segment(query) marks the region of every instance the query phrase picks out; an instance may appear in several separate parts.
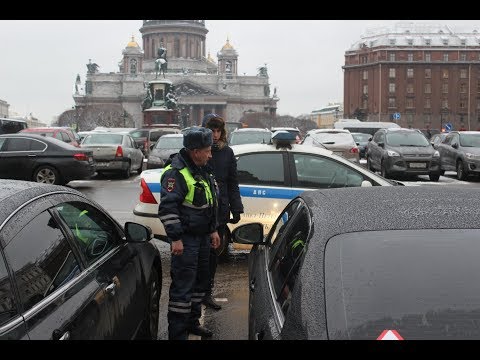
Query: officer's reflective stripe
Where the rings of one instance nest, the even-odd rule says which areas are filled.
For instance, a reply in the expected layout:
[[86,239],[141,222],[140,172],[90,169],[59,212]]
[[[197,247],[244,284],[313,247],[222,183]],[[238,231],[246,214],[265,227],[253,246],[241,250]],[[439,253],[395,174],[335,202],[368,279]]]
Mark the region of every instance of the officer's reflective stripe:
[[182,205],[188,207],[196,209],[203,209],[213,207],[209,204],[207,204],[200,206],[196,206],[192,204],[185,202],[183,202]]
[[174,306],[183,307],[187,308],[191,306],[191,302],[179,302],[169,301],[169,305]]
[[165,215],[160,217],[159,216],[160,220],[164,221],[162,220],[167,220],[171,218],[178,219],[179,217],[179,215],[175,214],[169,214]]
[[182,222],[178,219],[175,220],[166,221],[162,221],[163,224],[166,225],[178,223]]
[[181,309],[173,307],[170,307],[169,305],[168,310],[170,311],[178,313],[190,313],[191,311],[190,307],[189,309]]
[[201,302],[205,295],[205,292],[201,293],[193,293],[192,292],[191,301],[196,303]]

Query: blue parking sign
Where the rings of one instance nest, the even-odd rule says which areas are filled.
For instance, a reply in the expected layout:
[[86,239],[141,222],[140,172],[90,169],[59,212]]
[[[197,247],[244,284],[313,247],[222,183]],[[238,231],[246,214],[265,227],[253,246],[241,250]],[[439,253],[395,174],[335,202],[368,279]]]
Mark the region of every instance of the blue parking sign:
[[445,123],[445,130],[448,132],[452,130],[452,125],[451,123],[447,123],[446,125]]
[[394,120],[400,120],[401,116],[400,113],[397,112],[393,114],[392,117]]

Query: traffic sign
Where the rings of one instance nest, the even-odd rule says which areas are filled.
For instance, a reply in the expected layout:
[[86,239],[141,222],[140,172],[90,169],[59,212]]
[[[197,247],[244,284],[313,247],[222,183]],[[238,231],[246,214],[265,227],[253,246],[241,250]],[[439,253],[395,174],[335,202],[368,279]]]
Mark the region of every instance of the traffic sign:
[[400,120],[401,116],[401,114],[397,112],[393,114],[392,117],[394,120]]
[[445,130],[448,132],[452,130],[452,125],[451,123],[447,123],[446,125],[445,123]]
[[392,330],[388,329],[388,330],[381,331],[383,332],[378,336],[377,340],[404,340],[402,336],[395,330]]

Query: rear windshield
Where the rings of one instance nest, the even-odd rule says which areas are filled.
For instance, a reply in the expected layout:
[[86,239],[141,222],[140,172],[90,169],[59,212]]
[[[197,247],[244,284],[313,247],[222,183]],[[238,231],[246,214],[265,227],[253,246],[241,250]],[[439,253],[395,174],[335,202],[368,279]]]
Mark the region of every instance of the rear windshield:
[[179,136],[181,137],[161,137],[157,142],[155,146],[156,149],[179,149],[183,148],[183,136]]
[[82,145],[89,144],[100,144],[109,145],[122,144],[123,136],[124,135],[114,134],[89,134],[83,141]]
[[316,141],[320,143],[331,144],[352,144],[355,142],[351,134],[350,133],[342,132],[337,132],[333,131],[331,132],[325,132],[313,133],[312,136]]
[[230,145],[238,145],[242,144],[269,143],[271,139],[271,132],[233,132],[230,139]]
[[478,279],[480,272],[480,229],[428,229],[415,231],[405,230],[348,233],[336,236],[330,239],[326,246],[325,255],[325,286],[328,335],[330,339],[376,339],[386,330],[393,330],[405,340],[416,339],[480,339],[480,283]]

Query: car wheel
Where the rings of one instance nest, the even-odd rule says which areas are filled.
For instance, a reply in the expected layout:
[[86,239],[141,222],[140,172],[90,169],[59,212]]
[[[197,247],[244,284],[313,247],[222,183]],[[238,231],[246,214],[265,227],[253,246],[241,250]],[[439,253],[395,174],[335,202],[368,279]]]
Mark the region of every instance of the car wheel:
[[128,179],[130,177],[131,171],[131,162],[128,162],[127,167],[127,169],[123,170],[122,173],[122,177],[126,179]]
[[54,168],[50,166],[44,165],[42,165],[37,168],[34,173],[33,178],[32,180],[35,182],[42,183],[59,185],[62,183],[60,175],[58,171]]
[[429,177],[430,181],[434,181],[435,182],[439,181],[440,175],[441,174],[436,174],[433,173],[429,174]]
[[161,291],[161,282],[159,273],[155,266],[151,270],[150,281],[148,285],[148,291],[147,306],[144,321],[142,327],[139,332],[138,338],[143,339],[156,340],[158,335],[159,319],[159,306]]
[[445,170],[440,170],[440,175],[443,176],[444,176],[445,172]]
[[144,158],[142,156],[141,164],[139,168],[137,170],[137,174],[140,175],[142,173],[143,169],[144,162]]
[[457,168],[456,166],[457,174],[457,179],[460,180],[465,180],[467,177],[467,173],[465,172],[463,163],[460,159],[457,163]]

